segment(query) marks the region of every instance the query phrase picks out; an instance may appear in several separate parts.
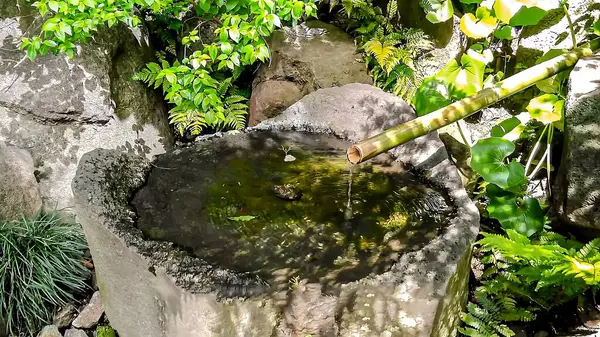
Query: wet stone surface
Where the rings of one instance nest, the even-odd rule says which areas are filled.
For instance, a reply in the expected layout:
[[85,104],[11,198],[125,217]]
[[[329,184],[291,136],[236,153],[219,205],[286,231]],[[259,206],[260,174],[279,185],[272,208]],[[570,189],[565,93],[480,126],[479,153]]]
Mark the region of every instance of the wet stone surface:
[[[443,190],[431,187],[420,177],[388,159],[350,168],[345,157],[347,143],[331,137],[297,132],[254,132],[230,137],[213,139],[160,156],[154,164],[146,185],[136,194],[132,202],[138,214],[137,225],[147,238],[172,242],[210,263],[237,271],[254,273],[269,283],[282,277],[291,281],[299,278],[331,286],[349,282],[386,271],[404,253],[419,249],[439,235],[453,213],[452,203]],[[285,159],[294,156],[293,162]]]

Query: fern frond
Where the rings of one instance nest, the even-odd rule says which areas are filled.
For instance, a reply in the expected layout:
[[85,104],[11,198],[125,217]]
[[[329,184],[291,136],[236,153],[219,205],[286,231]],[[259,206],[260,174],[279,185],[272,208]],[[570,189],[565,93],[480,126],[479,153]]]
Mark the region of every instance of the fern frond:
[[224,96],[232,85],[232,78],[230,77],[228,77],[220,83],[217,89],[217,92],[219,96]]
[[464,327],[466,328],[459,327],[458,330],[460,333],[466,336],[471,337],[491,337],[489,336],[491,335],[482,333],[475,329],[468,327]]
[[433,44],[429,37],[422,31],[423,30],[418,29],[411,28],[404,31],[404,35],[406,42],[405,49],[412,50],[414,54],[418,54],[422,51],[429,50],[433,48]]
[[596,238],[586,244],[577,252],[576,257],[582,260],[588,260],[595,256],[597,256],[599,252],[600,248],[600,238]]
[[390,21],[391,20],[397,16],[398,12],[397,2],[395,1],[389,1],[387,7],[387,17]]
[[388,42],[383,42],[376,40],[369,40],[363,47],[366,53],[374,57],[382,68],[386,68],[387,62],[394,54],[396,52],[396,48],[392,44]]

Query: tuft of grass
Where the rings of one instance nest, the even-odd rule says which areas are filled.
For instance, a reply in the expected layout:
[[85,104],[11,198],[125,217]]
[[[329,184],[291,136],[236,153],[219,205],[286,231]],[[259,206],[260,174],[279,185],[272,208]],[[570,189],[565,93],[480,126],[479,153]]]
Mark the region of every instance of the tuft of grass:
[[0,294],[0,317],[4,318],[9,335],[19,335],[24,333],[33,336],[39,328],[50,320],[53,309],[57,306],[63,305],[74,300],[73,294],[85,291],[87,287],[86,282],[89,272],[81,263],[82,258],[87,245],[81,227],[76,224],[63,223],[56,214],[41,214],[35,220],[0,221],[0,284],[2,288]]

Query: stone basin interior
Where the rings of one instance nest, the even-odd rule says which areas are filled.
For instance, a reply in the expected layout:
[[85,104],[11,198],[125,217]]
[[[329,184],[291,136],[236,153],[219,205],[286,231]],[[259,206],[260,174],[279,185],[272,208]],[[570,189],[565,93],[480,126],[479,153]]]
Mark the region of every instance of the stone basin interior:
[[170,241],[191,254],[223,268],[256,275],[268,283],[303,280],[334,286],[384,272],[404,253],[419,249],[436,237],[447,224],[455,208],[445,191],[430,184],[420,175],[404,168],[388,157],[357,166],[350,166],[344,156],[348,143],[330,136],[296,132],[255,131],[206,141],[160,156],[154,163],[146,184],[135,194],[132,203],[138,214],[137,225],[148,239]]

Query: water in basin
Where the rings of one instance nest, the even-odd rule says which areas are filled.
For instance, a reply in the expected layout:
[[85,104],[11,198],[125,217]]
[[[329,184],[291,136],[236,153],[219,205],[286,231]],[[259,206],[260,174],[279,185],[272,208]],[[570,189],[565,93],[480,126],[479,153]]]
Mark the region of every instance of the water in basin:
[[385,271],[406,252],[418,249],[436,237],[445,226],[453,211],[452,202],[443,190],[432,186],[419,175],[386,158],[353,167],[348,164],[345,155],[348,143],[329,136],[294,132],[255,132],[210,140],[163,155],[155,162],[147,183],[135,196],[132,202],[138,214],[137,225],[149,239],[169,241],[212,264],[238,271],[253,273],[270,283],[281,277],[287,280],[300,279],[331,285],[345,283]]

